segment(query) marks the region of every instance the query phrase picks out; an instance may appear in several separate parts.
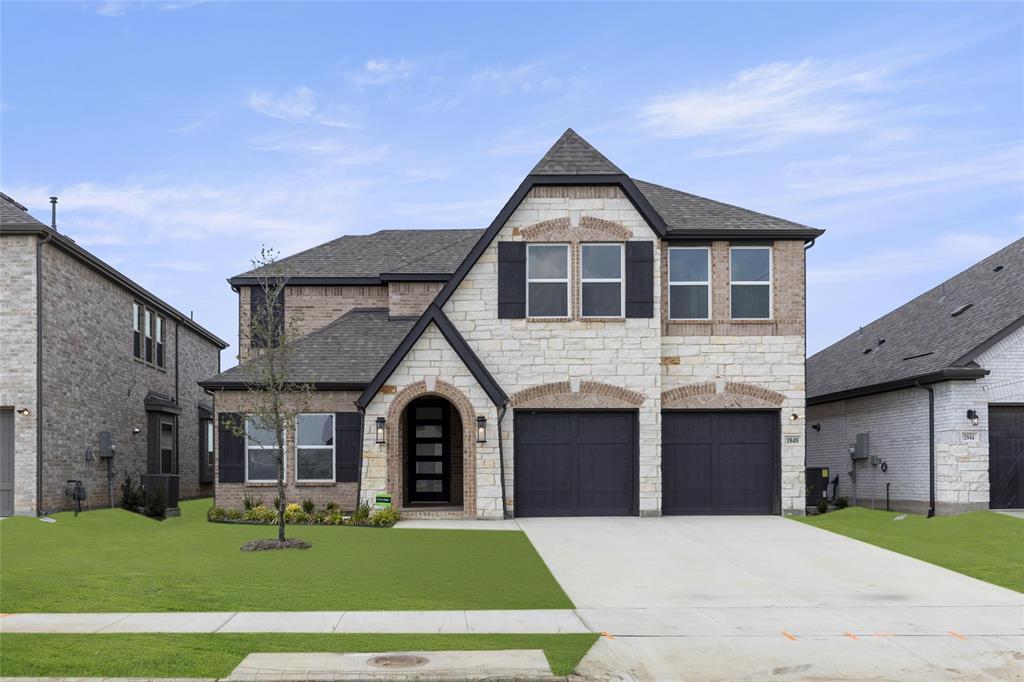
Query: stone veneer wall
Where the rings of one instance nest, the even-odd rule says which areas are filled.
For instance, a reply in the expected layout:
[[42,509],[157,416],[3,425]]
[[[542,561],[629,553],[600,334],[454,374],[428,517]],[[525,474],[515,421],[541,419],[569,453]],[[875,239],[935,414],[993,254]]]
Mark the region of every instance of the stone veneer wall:
[[[885,483],[890,483],[890,504],[893,509],[920,512],[927,511],[929,494],[928,467],[928,393],[921,389],[910,388],[808,407],[808,423],[822,423],[821,431],[808,430],[808,466],[828,466],[840,475],[840,495],[848,495],[855,504],[885,508]],[[936,512],[942,514],[989,508],[988,452],[989,405],[1024,403],[1024,328],[1020,328],[977,357],[976,362],[991,373],[979,380],[942,382],[934,385],[935,405]],[[846,449],[855,441],[856,433],[869,433],[871,453],[888,461],[888,472],[882,472],[864,461],[857,464],[856,498],[848,472],[853,466]],[[973,426],[965,418],[968,408],[978,411],[979,425]]]
[[[355,510],[358,484],[354,482],[304,483],[295,481],[294,427],[286,431],[286,444],[285,471],[286,487],[285,494],[287,501],[301,503],[302,499],[310,498],[321,508],[329,502],[336,502],[344,512]],[[245,495],[263,498],[264,505],[271,507],[276,493],[276,483],[219,483],[219,445],[218,441],[216,448],[217,458],[215,464],[215,505],[227,508],[242,508]],[[359,397],[359,391],[315,391],[302,410],[312,413],[356,412],[355,400]],[[231,391],[221,390],[214,393],[215,424],[219,424],[219,413],[244,413],[248,403],[248,391]],[[219,428],[215,428],[215,439],[219,440]]]
[[0,407],[30,410],[28,415],[14,414],[15,446],[14,491],[14,511],[19,514],[32,514],[36,512],[37,431],[37,385],[36,252],[37,237],[31,236],[1,235],[0,241],[0,340]]
[[[120,482],[129,474],[137,481],[147,467],[147,422],[144,398],[151,391],[173,398],[175,394],[175,322],[167,320],[164,370],[137,361],[132,355],[132,293],[54,246],[43,246],[42,271],[43,331],[43,511],[70,509],[73,503],[62,493],[67,479],[82,479],[88,495],[87,506],[92,508],[109,506],[106,463],[98,457],[87,461],[86,450],[97,453],[100,431],[109,431],[118,451],[114,460],[114,504],[120,503]],[[180,331],[179,405],[183,412],[177,419],[178,452],[181,497],[198,495],[198,404],[201,394],[195,383],[218,372],[219,349],[182,327]]]

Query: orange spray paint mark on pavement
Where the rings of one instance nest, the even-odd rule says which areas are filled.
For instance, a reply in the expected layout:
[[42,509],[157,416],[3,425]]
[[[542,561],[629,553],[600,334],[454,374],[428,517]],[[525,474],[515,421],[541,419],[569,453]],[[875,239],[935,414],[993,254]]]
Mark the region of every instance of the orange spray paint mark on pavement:
[[951,630],[947,632],[953,637],[960,640],[965,640],[966,638],[965,636],[961,634]]
[[602,636],[610,640],[614,640],[614,636],[609,632],[605,631],[601,633],[601,637]]
[[859,640],[858,636],[848,631],[844,631],[844,635],[853,640]]
[[781,631],[781,634],[788,639],[792,641],[796,641],[797,639],[795,636],[790,633],[786,631]]

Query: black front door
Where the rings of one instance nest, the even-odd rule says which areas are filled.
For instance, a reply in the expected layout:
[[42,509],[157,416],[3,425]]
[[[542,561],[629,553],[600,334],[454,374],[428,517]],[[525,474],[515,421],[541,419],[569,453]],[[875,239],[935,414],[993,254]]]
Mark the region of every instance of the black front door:
[[424,398],[413,401],[408,408],[407,419],[407,500],[411,503],[425,502],[444,503],[449,501],[449,463],[450,455],[449,440],[450,406],[448,402],[441,399]]
[[1024,406],[1005,406],[989,405],[989,459],[990,509],[1015,509],[1024,508]]

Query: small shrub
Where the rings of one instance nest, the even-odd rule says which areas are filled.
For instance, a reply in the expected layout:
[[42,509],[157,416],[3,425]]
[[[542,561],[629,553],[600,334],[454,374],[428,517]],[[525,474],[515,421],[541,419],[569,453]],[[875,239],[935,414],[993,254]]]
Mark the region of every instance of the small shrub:
[[144,504],[142,489],[135,487],[131,477],[127,476],[121,485],[122,497],[122,508],[132,511]]
[[302,509],[300,505],[294,503],[287,506],[285,513],[285,519],[286,523],[290,523],[297,524],[306,522],[309,516]]
[[312,514],[315,509],[314,501],[310,498],[304,498],[301,504],[303,510],[307,515]]
[[227,510],[221,507],[214,506],[208,509],[207,514],[208,521],[219,521],[227,519]]
[[224,510],[225,518],[229,520],[238,520],[242,518],[243,514],[242,510],[232,508]]
[[344,525],[344,518],[339,511],[333,511],[326,515],[323,522],[327,525]]
[[369,519],[369,525],[377,527],[389,527],[394,525],[400,518],[399,513],[396,509],[383,509],[373,512]]
[[829,504],[827,500],[822,500],[817,503],[816,507],[819,514],[825,514],[828,510]]
[[155,518],[163,518],[166,513],[166,505],[161,491],[156,490],[146,496],[145,512],[148,517]]
[[358,506],[351,518],[350,521],[353,525],[360,525],[367,521],[371,514],[372,508],[368,501],[363,501]]
[[848,498],[846,496],[842,496],[837,498],[834,502],[834,506],[839,510],[847,508],[849,504]]
[[243,506],[245,510],[251,509],[264,506],[262,496],[254,496],[247,493],[243,498]]
[[264,523],[271,523],[275,521],[277,517],[276,512],[263,506],[259,506],[246,510],[242,513],[242,519]]
[[325,504],[325,511],[329,513],[338,511],[339,507],[338,503],[332,501]]

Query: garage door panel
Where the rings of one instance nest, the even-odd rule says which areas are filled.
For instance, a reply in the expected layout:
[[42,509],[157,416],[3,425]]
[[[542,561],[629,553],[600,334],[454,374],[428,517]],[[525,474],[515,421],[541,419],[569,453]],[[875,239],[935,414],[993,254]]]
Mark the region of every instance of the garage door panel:
[[767,514],[772,512],[776,492],[777,444],[777,412],[706,411],[702,412],[663,412],[662,474],[663,478],[663,514]]
[[1017,509],[1024,508],[1024,406],[1005,406],[989,405],[989,462],[990,508],[997,509]]
[[515,446],[516,516],[633,515],[635,504],[635,412],[601,412],[561,411],[557,412],[517,412]]

